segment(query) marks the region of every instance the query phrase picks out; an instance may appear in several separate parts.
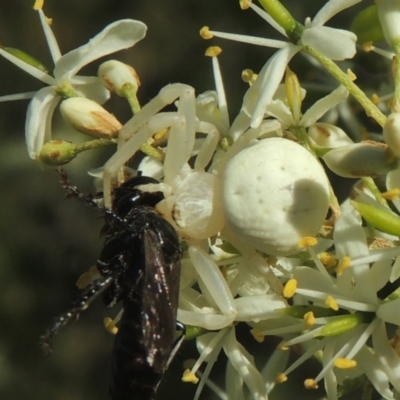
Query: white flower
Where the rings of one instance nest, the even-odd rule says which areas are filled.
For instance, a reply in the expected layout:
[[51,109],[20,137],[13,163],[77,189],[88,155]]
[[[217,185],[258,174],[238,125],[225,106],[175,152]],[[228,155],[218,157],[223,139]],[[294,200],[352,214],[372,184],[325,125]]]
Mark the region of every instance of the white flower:
[[[322,26],[323,24],[339,12],[361,1],[362,0],[330,0],[325,4],[312,21],[308,18],[305,23],[305,29],[298,44],[262,38],[211,31],[209,32],[214,36],[268,47],[281,48],[278,52],[268,60],[260,72],[256,81],[249,89],[244,98],[242,109],[249,119],[251,127],[258,127],[263,120],[266,108],[271,101],[282,79],[286,66],[294,55],[300,51],[303,46],[311,46],[327,57],[337,61],[353,57],[356,51],[355,45],[357,37],[351,32]],[[249,2],[248,5],[283,35],[287,36],[281,27],[265,12],[253,4]]]
[[131,47],[145,36],[147,28],[142,22],[128,19],[117,21],[109,25],[86,44],[62,56],[57,42],[42,10],[38,10],[42,26],[55,66],[53,72],[54,77],[40,70],[0,48],[1,55],[31,75],[48,85],[35,93],[27,93],[2,97],[1,101],[32,98],[28,108],[25,130],[27,147],[30,157],[34,159],[38,156],[44,143],[50,140],[51,134],[51,121],[54,110],[62,96],[81,96],[90,98],[101,104],[108,98],[109,93],[97,77],[85,77],[76,75],[81,68],[100,57]]
[[[323,269],[316,270],[308,267],[297,267],[293,273],[297,283],[296,295],[294,299],[296,304],[312,304],[323,309],[342,310],[339,315],[317,317],[307,332],[288,340],[285,345],[292,345],[307,342],[307,350],[302,357],[289,367],[283,374],[286,375],[318,351],[323,350],[322,369],[318,376],[305,382],[306,386],[310,388],[316,387],[318,382],[324,378],[328,399],[337,399],[337,384],[347,377],[365,373],[378,392],[386,399],[393,399],[393,394],[390,389],[390,383],[398,390],[400,385],[400,358],[389,344],[384,323],[400,325],[398,310],[400,299],[389,301],[381,301],[376,294],[389,280],[391,272],[391,258],[400,252],[399,248],[382,249],[369,251],[365,233],[358,213],[344,205],[344,210],[335,225],[334,241],[337,258],[340,262],[335,279]],[[277,330],[264,330],[262,334],[275,334],[288,335],[298,331],[303,331],[306,325],[299,323],[286,326]],[[365,343],[372,336],[372,351]],[[352,372],[342,369],[349,365],[353,367]],[[343,314],[343,310],[347,310],[348,314]],[[318,336],[322,340],[314,340]]]

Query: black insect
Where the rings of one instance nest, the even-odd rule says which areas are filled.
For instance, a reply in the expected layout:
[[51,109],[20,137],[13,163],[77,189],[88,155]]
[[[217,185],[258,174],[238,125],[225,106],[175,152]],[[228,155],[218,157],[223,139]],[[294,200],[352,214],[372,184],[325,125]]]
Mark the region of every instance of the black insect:
[[[89,303],[102,292],[106,305],[111,306],[122,301],[123,311],[114,343],[112,358],[112,375],[109,393],[109,400],[150,400],[155,398],[156,390],[177,346],[176,333],[176,317],[178,301],[181,251],[177,234],[171,225],[157,213],[154,207],[163,197],[162,192],[142,192],[137,186],[158,182],[151,178],[140,176],[129,180],[114,190],[112,207],[111,211],[105,211],[105,224],[101,232],[106,235],[105,245],[96,264],[101,278],[93,282],[74,303],[72,308],[57,318],[55,323],[42,339],[44,350],[50,353],[52,340],[60,328],[88,307]],[[69,184],[67,176],[61,171],[63,184],[69,197],[77,197],[98,207],[94,197],[85,195]]]

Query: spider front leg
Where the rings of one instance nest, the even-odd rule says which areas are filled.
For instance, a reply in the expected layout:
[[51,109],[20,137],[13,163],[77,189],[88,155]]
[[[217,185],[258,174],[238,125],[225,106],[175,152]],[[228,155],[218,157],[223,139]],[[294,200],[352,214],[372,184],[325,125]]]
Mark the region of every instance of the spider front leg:
[[89,304],[109,286],[113,280],[114,277],[110,276],[93,282],[75,301],[70,309],[58,317],[52,327],[41,338],[41,345],[46,356],[50,354],[52,350],[52,343],[53,339],[57,334],[60,328],[61,328],[74,318],[78,318],[81,312],[88,308]]
[[[104,201],[107,208],[111,207],[111,181],[120,168],[130,160],[144,143],[153,135],[163,129],[169,128],[168,150],[164,162],[165,183],[170,183],[190,157],[195,141],[195,121],[196,123],[194,89],[187,85],[175,83],[164,87],[159,94],[138,112],[131,120],[126,123],[120,132],[118,150],[108,161],[104,167]],[[179,99],[177,112],[158,113],[161,109]]]

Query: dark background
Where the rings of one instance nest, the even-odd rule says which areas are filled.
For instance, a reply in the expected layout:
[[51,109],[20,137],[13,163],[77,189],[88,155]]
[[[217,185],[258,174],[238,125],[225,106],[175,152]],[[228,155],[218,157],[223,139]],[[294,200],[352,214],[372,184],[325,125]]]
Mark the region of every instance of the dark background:
[[[38,345],[39,338],[51,324],[52,318],[67,309],[78,292],[74,281],[94,263],[103,244],[99,232],[102,222],[97,211],[75,200],[66,200],[57,175],[52,168],[44,167],[29,158],[24,144],[24,123],[28,101],[0,103],[0,385],[0,398],[18,400],[96,400],[106,399],[112,338],[102,326],[102,317],[114,315],[115,311],[105,309],[99,300],[81,317],[81,321],[64,329],[57,338],[52,356],[45,360]],[[207,42],[201,39],[197,31],[206,24],[215,30],[281,39],[279,35],[251,10],[241,11],[236,0],[47,0],[44,7],[46,15],[53,18],[53,28],[63,54],[83,44],[116,19],[131,18],[143,21],[149,26],[147,37],[132,48],[111,56],[134,66],[142,82],[139,96],[143,105],[168,83],[181,82],[194,86],[197,93],[214,88],[211,60],[203,55],[209,45],[220,45],[223,50],[220,60],[232,120],[239,108],[246,86],[240,79],[241,70],[248,68],[258,71],[275,50],[216,39]],[[52,64],[37,14],[31,9],[33,1],[19,0],[4,1],[0,2],[0,41],[5,46],[16,47],[34,56],[52,69]],[[0,95],[37,90],[44,85],[0,57]],[[107,151],[99,150],[90,154],[83,154],[66,167],[72,182],[82,190],[93,191],[92,182],[86,171],[101,166],[107,158]],[[180,383],[183,360],[196,354],[193,344],[187,344],[167,378],[171,386],[160,393],[160,399],[191,399],[195,389],[194,385]],[[294,1],[283,1],[301,23],[307,15],[313,16],[325,1]],[[86,139],[78,133],[71,134],[56,113],[53,135],[78,142]],[[316,373],[309,370],[292,380],[290,385],[299,399],[320,394],[303,391],[302,381]],[[128,106],[120,99],[113,99],[105,106],[115,113],[122,123],[130,117]],[[300,77],[306,76],[310,69],[298,55],[290,66]],[[249,344],[256,354],[268,354],[278,341],[270,340],[262,349],[249,340]],[[351,13],[345,11],[335,18],[333,24],[348,27]],[[99,61],[84,69],[80,74],[95,75]],[[225,361],[221,356],[221,363],[214,368],[222,374]],[[288,398],[283,385],[276,398]],[[250,338],[245,327],[240,337],[245,340]],[[204,392],[202,399],[212,398],[210,392]]]

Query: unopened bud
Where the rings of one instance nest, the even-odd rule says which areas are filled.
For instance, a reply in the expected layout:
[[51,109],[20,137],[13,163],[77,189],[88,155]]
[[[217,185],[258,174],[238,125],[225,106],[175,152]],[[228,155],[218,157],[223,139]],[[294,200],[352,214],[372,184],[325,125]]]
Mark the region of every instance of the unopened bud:
[[376,3],[378,10],[378,14],[382,29],[386,40],[388,44],[392,47],[400,43],[400,28],[399,24],[400,12],[400,2],[397,0],[377,0]]
[[94,137],[103,138],[116,137],[122,126],[116,118],[97,103],[86,98],[74,97],[65,100],[61,103],[60,110],[65,120],[75,129],[80,132],[90,135]]
[[52,140],[52,141],[45,143],[42,148],[39,155],[39,160],[45,164],[49,165],[54,166],[62,165],[67,163],[74,159],[79,152],[77,151],[76,146],[72,143],[67,141],[59,140]]
[[334,148],[343,146],[354,143],[353,142],[348,135],[340,128],[334,125],[326,123],[322,123],[318,122],[310,127],[308,131],[309,136],[315,141],[317,145],[329,148]]
[[383,129],[383,136],[386,143],[397,157],[400,157],[400,113],[393,113],[388,116]]
[[297,122],[300,120],[301,114],[302,96],[300,84],[298,80],[297,76],[288,66],[286,67],[285,82],[286,96],[290,110],[295,121]]
[[335,148],[328,152],[323,158],[329,169],[338,175],[346,178],[375,177],[384,174],[392,170],[397,168],[397,161],[390,149],[385,144],[369,141],[365,141],[360,143],[343,146]]
[[101,64],[98,70],[98,75],[105,87],[112,92],[115,92],[118,96],[125,97],[127,96],[127,91],[134,91],[135,93],[140,85],[140,81],[135,69],[128,65],[116,60],[111,60]]

